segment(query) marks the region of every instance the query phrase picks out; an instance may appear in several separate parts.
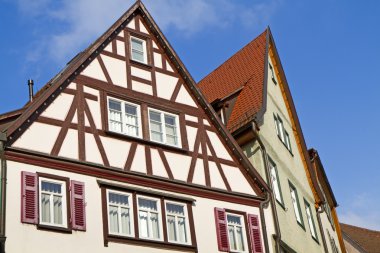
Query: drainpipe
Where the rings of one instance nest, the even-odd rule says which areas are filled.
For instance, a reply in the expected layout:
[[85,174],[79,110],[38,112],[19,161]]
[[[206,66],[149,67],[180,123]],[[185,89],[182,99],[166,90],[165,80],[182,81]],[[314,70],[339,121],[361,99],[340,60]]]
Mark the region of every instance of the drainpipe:
[[320,214],[324,212],[324,208],[322,204],[320,207],[316,209],[317,211],[317,217],[319,226],[322,239],[325,252],[325,253],[329,253],[328,250],[326,240],[323,229],[321,220],[320,215]]
[[265,252],[269,252],[268,238],[267,233],[265,218],[264,212],[264,208],[267,208],[269,203],[271,199],[270,196],[271,194],[268,192],[266,192],[265,195],[265,199],[264,201],[260,203],[260,214],[262,223],[263,233],[264,240]]
[[[267,154],[266,149],[261,139],[257,130],[257,125],[255,121],[253,121],[252,124],[252,130],[255,136],[256,141],[257,140],[262,151],[262,155],[264,163],[266,178],[266,179],[269,184],[271,189],[273,189],[273,187],[269,176],[270,174],[269,167],[269,163]],[[274,222],[276,235],[275,234],[276,248],[276,252],[280,253],[281,237],[281,233],[279,224],[278,219],[276,207],[276,201],[274,195],[275,194],[268,194],[271,196],[268,196],[271,205]]]
[[0,240],[0,253],[4,253],[5,251],[5,242],[6,238],[5,233],[5,224],[6,218],[5,220],[6,212],[6,191],[7,169],[7,165],[6,163],[4,151],[5,147],[6,137],[5,133],[0,132],[0,150],[1,168],[0,189]]

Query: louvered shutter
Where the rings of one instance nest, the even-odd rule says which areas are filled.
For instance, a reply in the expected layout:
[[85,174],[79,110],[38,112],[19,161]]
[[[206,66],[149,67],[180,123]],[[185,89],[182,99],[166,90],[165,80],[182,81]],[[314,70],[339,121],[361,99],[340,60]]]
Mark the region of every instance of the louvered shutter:
[[215,209],[215,215],[216,229],[217,233],[218,247],[219,251],[221,251],[228,252],[229,250],[228,229],[227,223],[226,214],[224,209],[216,208]]
[[252,253],[262,253],[263,251],[263,249],[261,239],[260,229],[258,216],[257,215],[249,214],[248,215],[249,230],[251,242]]
[[24,172],[24,170],[21,174],[21,187],[22,185],[21,194],[22,194],[21,199],[21,221],[24,223],[38,224],[38,186],[37,175],[34,173]]
[[76,230],[80,230],[85,231],[86,229],[86,225],[85,204],[85,190],[84,183],[72,180],[71,183],[71,216],[72,228]]

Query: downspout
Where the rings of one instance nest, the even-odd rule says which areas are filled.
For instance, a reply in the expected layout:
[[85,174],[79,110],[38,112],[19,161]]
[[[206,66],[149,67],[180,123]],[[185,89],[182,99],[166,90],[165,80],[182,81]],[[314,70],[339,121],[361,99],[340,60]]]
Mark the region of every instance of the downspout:
[[264,201],[260,203],[260,214],[262,225],[264,241],[265,252],[270,252],[269,249],[267,232],[265,219],[264,208],[267,208],[269,203],[271,199],[270,197],[271,195],[268,191],[267,193],[266,191],[265,196],[266,194],[265,199]]
[[[270,174],[269,167],[269,163],[267,154],[266,149],[261,139],[257,130],[257,125],[255,121],[253,121],[252,124],[252,131],[254,135],[256,140],[257,140],[262,151],[262,155],[264,163],[266,178],[267,182],[270,184],[270,188],[273,189],[273,187],[269,176]],[[268,196],[271,205],[274,222],[275,228],[275,234],[276,232],[275,238],[274,238],[276,242],[275,246],[276,248],[276,252],[280,253],[281,237],[281,233],[279,224],[278,219],[275,198],[273,194],[268,194],[271,196]]]
[[7,170],[7,164],[6,162],[4,149],[5,149],[6,136],[4,132],[0,132],[0,150],[1,168],[0,189],[0,241],[0,253],[4,253],[5,251],[5,242],[6,238],[5,234],[6,210],[6,192]]
[[320,215],[320,214],[324,212],[324,207],[321,205],[317,210],[316,208],[317,213],[317,217],[319,226],[322,239],[325,252],[326,253],[328,253],[329,252],[327,246],[326,240],[323,229],[321,220]]

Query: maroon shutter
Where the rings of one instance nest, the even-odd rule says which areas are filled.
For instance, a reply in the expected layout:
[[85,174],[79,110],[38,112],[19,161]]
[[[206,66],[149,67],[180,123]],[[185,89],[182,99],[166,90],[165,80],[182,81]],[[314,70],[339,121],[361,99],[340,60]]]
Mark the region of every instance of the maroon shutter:
[[263,248],[262,246],[260,229],[258,216],[257,215],[249,214],[248,215],[249,231],[250,235],[252,250],[253,253],[261,253],[263,252]]
[[85,231],[86,229],[86,225],[85,204],[85,190],[84,183],[72,180],[71,183],[71,214],[72,228],[76,230],[80,230]]
[[37,175],[34,173],[25,172],[23,171],[21,175],[21,187],[22,185],[21,194],[22,194],[21,199],[21,222],[25,223],[38,224],[38,188]]
[[217,234],[218,246],[219,251],[227,252],[229,251],[229,247],[228,232],[227,234],[228,228],[227,223],[226,214],[224,209],[216,208],[215,209],[215,218]]

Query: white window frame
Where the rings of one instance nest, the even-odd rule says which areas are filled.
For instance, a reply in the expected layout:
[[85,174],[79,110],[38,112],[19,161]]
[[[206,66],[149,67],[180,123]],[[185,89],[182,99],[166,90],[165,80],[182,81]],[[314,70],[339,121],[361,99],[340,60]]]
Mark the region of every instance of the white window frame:
[[[68,228],[67,213],[67,188],[66,181],[59,180],[47,178],[48,177],[39,177],[39,194],[38,192],[39,200],[39,224],[44,225],[57,227]],[[43,222],[42,219],[42,210],[41,206],[42,194],[42,184],[43,180],[45,182],[62,185],[61,186],[61,192],[60,196],[62,196],[62,224],[56,224],[53,222]],[[50,193],[50,207],[49,205],[50,211],[50,220],[54,222],[54,203],[52,200],[52,196],[57,194]]]
[[[109,131],[122,134],[124,135],[133,137],[138,138],[142,138],[142,126],[141,113],[141,109],[139,104],[132,103],[128,101],[123,100],[112,97],[107,97],[107,103],[108,123],[108,127]],[[116,101],[121,103],[121,107],[122,131],[120,132],[112,130],[111,131],[110,125],[111,121],[110,116],[110,111],[109,104],[110,100]],[[138,127],[137,125],[138,131],[138,136],[128,134],[125,130],[126,120],[125,105],[128,105],[136,107],[137,119]]]
[[183,243],[183,242],[169,240],[169,231],[168,226],[166,226],[168,242],[177,244],[186,245],[191,245],[192,241],[191,235],[190,231],[189,218],[187,207],[187,204],[179,202],[165,200],[164,202],[165,206],[165,214],[166,224],[168,223],[167,220],[167,218],[168,214],[166,205],[167,203],[182,206],[184,209],[184,216],[174,215],[175,214],[170,214],[168,215],[175,216],[176,236],[178,239],[179,237],[178,229],[177,225],[178,221],[178,217],[183,217],[185,218],[186,234],[187,242]]
[[[134,36],[130,36],[130,51],[131,49],[130,55],[132,60],[135,61],[145,64],[148,64],[147,53],[147,44],[146,40],[142,39],[139,38]],[[142,50],[144,60],[143,61],[136,59],[133,58],[133,45],[132,40],[136,40],[137,41],[142,42],[143,52]]]
[[[290,188],[290,192],[291,198],[292,203],[295,214],[296,220],[302,227],[303,225],[303,219],[301,210],[299,202],[299,198],[298,195],[297,190],[290,182],[289,184]],[[292,193],[294,193],[294,197],[293,195]]]
[[318,241],[317,232],[313,217],[311,216],[313,215],[310,204],[305,200],[304,199],[305,207],[306,217],[308,221],[308,222],[312,237],[316,240]]
[[292,152],[291,145],[290,136],[288,132],[286,130],[284,126],[284,122],[283,121],[279,115],[274,114],[275,127],[276,131],[277,134],[282,143],[283,143],[290,152]]
[[[107,209],[107,213],[108,227],[108,231],[110,235],[114,235],[126,237],[134,237],[135,235],[134,222],[134,212],[133,205],[134,201],[133,196],[131,193],[118,191],[106,189]],[[109,197],[109,193],[112,193],[120,195],[128,196],[129,200],[129,204],[130,224],[130,229],[131,233],[130,235],[122,233],[120,231],[117,233],[111,232],[110,226],[109,215],[109,204],[110,206]],[[120,209],[121,205],[117,203],[118,209],[118,222],[119,230],[121,230],[121,214]]]
[[271,72],[271,78],[274,84],[277,84],[277,82],[273,66],[272,67],[271,63],[269,63],[269,67]]
[[[282,196],[281,187],[278,175],[278,171],[275,163],[268,157],[271,168],[270,169],[271,179],[273,190],[274,193],[277,201],[283,205],[283,200]],[[276,179],[274,183],[273,177],[274,178]]]
[[[169,113],[168,112],[152,108],[148,108],[148,113],[149,131],[150,141],[176,147],[180,147],[182,146],[181,139],[180,127],[179,116],[175,114]],[[163,138],[163,142],[157,141],[152,139],[151,132],[151,125],[150,112],[152,111],[160,114],[161,123]],[[166,131],[165,120],[165,115],[171,116],[175,118],[176,127],[177,139],[177,145],[174,145],[167,143]]]
[[[248,253],[249,251],[247,239],[247,232],[245,224],[245,218],[243,215],[230,212],[226,212],[227,233],[227,234],[229,242],[229,252],[244,253]],[[228,218],[229,214],[231,216],[238,217],[240,218],[242,231],[243,235],[242,234],[243,239],[244,251],[236,250],[231,249],[231,244],[229,236],[229,228],[230,224],[228,222]],[[236,237],[236,225],[232,225],[234,226],[234,236]],[[236,242],[236,238],[235,239]]]
[[[164,241],[163,230],[162,211],[161,206],[161,202],[159,198],[150,197],[143,195],[137,195],[136,197],[137,215],[136,219],[138,219],[138,224],[139,238],[144,239],[156,241]],[[144,209],[140,209],[139,203],[138,201],[140,198],[149,200],[156,201],[157,204],[158,222],[160,237],[158,238],[147,237],[143,237],[141,234],[142,229],[141,228],[139,213],[140,211],[141,210],[148,212],[148,227],[149,231],[148,234],[152,234],[152,226],[150,222],[149,221],[151,211],[147,210]]]

